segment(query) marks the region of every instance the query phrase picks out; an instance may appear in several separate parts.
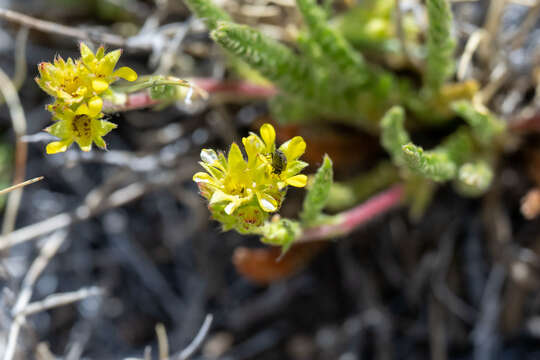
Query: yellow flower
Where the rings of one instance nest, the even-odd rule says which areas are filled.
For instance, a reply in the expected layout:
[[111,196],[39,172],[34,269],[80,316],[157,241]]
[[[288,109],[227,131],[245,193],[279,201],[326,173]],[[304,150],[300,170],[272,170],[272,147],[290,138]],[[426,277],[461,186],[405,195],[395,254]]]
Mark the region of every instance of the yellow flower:
[[248,164],[244,159],[240,149],[237,144],[233,142],[226,159],[223,153],[218,153],[210,149],[202,149],[200,165],[208,172],[199,172],[194,175],[193,180],[198,183],[202,195],[208,199],[211,205],[219,203],[225,203],[224,211],[227,215],[231,215],[239,207],[252,201],[256,201],[264,212],[275,212],[279,207],[282,196],[274,183],[271,182],[264,168],[248,168]]
[[90,151],[93,143],[101,148],[106,149],[106,145],[102,137],[113,129],[117,127],[117,125],[101,119],[103,115],[100,111],[103,103],[99,97],[95,97],[88,102],[81,105],[74,111],[67,107],[55,111],[56,123],[44,130],[59,138],[60,140],[48,144],[46,148],[47,155],[66,151],[69,146],[75,141],[83,151]]
[[128,67],[122,67],[115,71],[114,69],[121,55],[122,51],[119,49],[112,51],[106,54],[103,46],[99,47],[95,55],[88,46],[81,41],[80,46],[81,58],[82,62],[89,72],[92,90],[99,94],[107,90],[110,84],[120,78],[130,81],[134,81],[137,79],[137,75],[135,71]]
[[278,179],[277,183],[279,190],[289,185],[296,187],[304,187],[307,182],[307,175],[299,174],[308,164],[297,159],[305,152],[306,144],[302,137],[297,136],[284,143],[276,150],[275,140],[276,136],[273,126],[269,124],[262,124],[260,131],[260,137],[253,133],[242,140],[248,156],[248,161],[255,166],[258,161],[262,161],[266,166],[271,175]]
[[[225,229],[235,228],[240,231],[246,231],[252,226],[260,226],[268,217],[270,213],[275,212],[279,209],[285,197],[287,185],[303,187],[307,180],[306,176],[297,174],[308,164],[297,159],[304,153],[306,145],[303,139],[298,136],[285,143],[276,150],[275,141],[275,132],[272,126],[265,123],[261,128],[261,137],[253,133],[242,139],[247,155],[247,161],[237,144],[233,143],[227,155],[210,149],[202,149],[200,165],[207,171],[195,173],[193,179],[198,185],[202,196],[209,200],[209,207],[215,219],[223,223]],[[279,165],[273,157],[277,150],[281,153]],[[280,171],[275,170],[280,164]]]
[[89,73],[79,60],[75,60],[68,58],[66,62],[59,56],[54,59],[53,63],[43,62],[38,65],[38,70],[41,76],[34,78],[38,85],[48,94],[69,105],[81,102],[88,93],[89,85]]

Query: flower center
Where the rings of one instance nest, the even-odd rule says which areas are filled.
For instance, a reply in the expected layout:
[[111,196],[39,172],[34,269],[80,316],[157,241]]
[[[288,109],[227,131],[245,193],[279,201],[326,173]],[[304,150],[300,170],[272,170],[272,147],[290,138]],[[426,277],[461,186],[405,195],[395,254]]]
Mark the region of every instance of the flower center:
[[81,138],[87,138],[91,136],[91,120],[88,116],[84,115],[76,115],[73,120],[72,123],[72,130],[76,137]]

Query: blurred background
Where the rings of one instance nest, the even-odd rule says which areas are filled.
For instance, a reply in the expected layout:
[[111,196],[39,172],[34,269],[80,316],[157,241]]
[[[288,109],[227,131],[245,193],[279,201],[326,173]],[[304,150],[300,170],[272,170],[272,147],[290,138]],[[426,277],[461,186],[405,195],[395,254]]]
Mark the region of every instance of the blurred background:
[[[219,224],[210,220],[206,205],[191,177],[197,171],[200,148],[224,149],[270,119],[262,83],[246,90],[228,68],[226,55],[209,39],[204,23],[192,16],[182,0],[0,0],[0,8],[81,30],[98,46],[104,32],[127,40],[119,65],[132,67],[140,74],[161,74],[191,79],[211,94],[208,100],[196,98],[190,105],[182,101],[160,110],[143,109],[109,115],[119,128],[106,137],[109,150],[84,153],[74,146],[64,154],[45,155],[45,146],[53,137],[41,131],[52,122],[45,106],[53,101],[34,82],[38,63],[60,56],[78,58],[78,37],[26,27],[24,21],[0,18],[0,66],[17,88],[27,126],[17,148],[10,112],[3,100],[0,110],[0,188],[8,187],[16,175],[25,179],[43,176],[44,180],[26,187],[15,211],[7,208],[5,195],[0,200],[4,215],[3,234],[19,228],[19,243],[1,247],[0,296],[0,356],[6,352],[16,321],[13,310],[21,300],[36,302],[55,294],[85,290],[80,301],[29,314],[21,322],[13,359],[159,359],[158,338],[168,338],[170,359],[188,359],[185,349],[208,319],[199,349],[188,356],[194,359],[262,360],[449,359],[540,359],[540,220],[526,220],[520,212],[520,201],[529,189],[540,184],[540,148],[534,132],[515,140],[515,148],[501,160],[493,190],[481,199],[463,199],[445,186],[439,190],[422,217],[412,222],[407,209],[399,208],[379,217],[351,235],[333,242],[309,244],[294,248],[281,262],[274,262],[278,252],[262,246],[257,238],[221,231]],[[533,99],[538,82],[528,74],[540,63],[539,1],[452,1],[461,52],[469,34],[495,20],[494,35],[516,31],[528,19],[523,41],[503,59],[510,69],[493,100],[496,112],[510,118],[523,115],[524,99]],[[308,140],[309,174],[319,166],[325,151],[333,157],[337,181],[372,167],[385,156],[376,138],[344,125],[324,127],[310,125],[278,127],[280,142],[298,133]],[[298,33],[302,22],[293,0],[216,0],[238,21],[256,27],[269,36],[290,44]],[[293,216],[300,210],[303,191],[290,190],[283,214]],[[324,1],[338,15],[363,4],[353,0]],[[424,22],[422,2],[401,0],[401,6]],[[537,106],[528,119],[539,119]],[[400,61],[389,54],[386,63]],[[121,47],[106,43],[109,50]]]

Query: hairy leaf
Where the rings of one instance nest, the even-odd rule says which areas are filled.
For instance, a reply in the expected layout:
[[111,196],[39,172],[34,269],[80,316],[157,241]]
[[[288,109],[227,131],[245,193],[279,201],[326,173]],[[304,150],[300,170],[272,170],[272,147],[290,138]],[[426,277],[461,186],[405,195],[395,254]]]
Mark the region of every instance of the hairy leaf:
[[317,220],[327,203],[329,194],[333,181],[333,173],[332,162],[329,156],[325,154],[323,161],[314,178],[314,181],[304,200],[303,207],[300,217],[303,223],[310,224]]

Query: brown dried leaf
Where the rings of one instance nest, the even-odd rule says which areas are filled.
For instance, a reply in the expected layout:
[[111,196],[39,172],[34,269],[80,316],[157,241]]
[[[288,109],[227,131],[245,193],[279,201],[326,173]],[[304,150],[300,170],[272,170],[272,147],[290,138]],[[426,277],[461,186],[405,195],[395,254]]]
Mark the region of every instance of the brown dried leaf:
[[240,247],[236,248],[233,256],[233,262],[239,274],[253,282],[262,285],[266,285],[289,277],[297,273],[310,263],[312,258],[318,254],[328,244],[324,242],[312,243],[295,245],[280,259],[282,249],[277,247],[259,248],[252,249],[244,247]]

